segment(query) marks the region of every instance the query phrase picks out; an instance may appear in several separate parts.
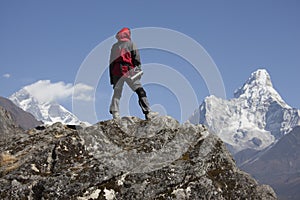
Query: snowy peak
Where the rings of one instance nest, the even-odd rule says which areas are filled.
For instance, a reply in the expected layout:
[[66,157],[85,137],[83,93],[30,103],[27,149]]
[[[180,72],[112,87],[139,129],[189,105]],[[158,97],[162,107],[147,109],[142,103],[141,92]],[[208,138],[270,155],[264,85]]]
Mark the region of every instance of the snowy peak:
[[53,102],[39,102],[34,96],[30,94],[30,92],[26,90],[26,87],[25,87],[12,95],[12,96],[8,98],[16,105],[26,111],[32,114],[37,120],[42,121],[46,124],[52,124],[56,122],[60,122],[64,124],[79,124],[81,123],[75,115],[70,112],[65,108],[57,103]]
[[215,133],[225,142],[230,145],[231,150],[234,154],[240,151],[248,149],[258,150],[262,150],[277,142],[280,138],[291,130],[300,123],[300,119],[299,110],[292,108],[285,103],[277,91],[273,88],[270,76],[267,71],[263,69],[259,69],[251,74],[250,78],[235,93],[235,98],[228,100],[218,98],[214,96],[207,97],[199,108],[199,123],[205,124],[209,129]]
[[250,78],[247,80],[243,86],[234,92],[234,97],[237,98],[241,97],[241,96],[249,94],[249,93],[258,92],[261,90],[265,90],[273,88],[273,87],[269,73],[264,69],[259,69],[251,74]]
[[234,97],[238,99],[247,99],[248,103],[257,104],[258,102],[262,103],[263,102],[270,103],[275,101],[283,107],[288,108],[292,108],[286,104],[279,94],[273,87],[273,86],[269,73],[264,69],[258,69],[257,71],[253,72],[249,78],[243,85],[243,86],[238,89],[234,92]]
[[247,82],[248,85],[256,84],[256,85],[272,87],[272,84],[270,76],[268,72],[264,69],[258,69],[258,70],[252,73],[248,81]]

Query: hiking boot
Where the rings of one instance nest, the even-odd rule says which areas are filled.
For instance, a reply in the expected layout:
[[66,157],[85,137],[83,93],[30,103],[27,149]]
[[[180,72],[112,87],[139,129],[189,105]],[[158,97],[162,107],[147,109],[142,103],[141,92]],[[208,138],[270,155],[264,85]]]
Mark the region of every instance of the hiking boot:
[[151,112],[146,113],[145,116],[146,121],[147,120],[153,118],[158,115],[160,114],[157,112],[149,111]]
[[112,112],[113,119],[120,119],[120,116],[118,112]]

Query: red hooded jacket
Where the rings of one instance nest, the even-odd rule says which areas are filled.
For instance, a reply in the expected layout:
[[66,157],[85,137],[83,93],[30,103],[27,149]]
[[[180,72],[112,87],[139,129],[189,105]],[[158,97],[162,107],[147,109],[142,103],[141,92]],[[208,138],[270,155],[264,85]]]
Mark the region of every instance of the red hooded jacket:
[[111,84],[115,84],[113,83],[112,82],[112,77],[115,76],[120,77],[124,76],[128,76],[128,72],[135,67],[141,65],[140,57],[139,52],[135,45],[131,40],[131,33],[129,28],[123,28],[116,34],[116,38],[118,41],[113,45],[111,49],[110,60],[110,72]]

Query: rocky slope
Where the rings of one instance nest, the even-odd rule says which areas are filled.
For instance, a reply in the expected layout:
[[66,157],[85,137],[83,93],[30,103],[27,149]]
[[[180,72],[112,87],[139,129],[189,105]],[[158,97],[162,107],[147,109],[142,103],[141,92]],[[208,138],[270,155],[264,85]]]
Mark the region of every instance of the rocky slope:
[[27,88],[23,88],[9,97],[9,98],[13,103],[27,112],[31,113],[37,120],[41,121],[46,124],[52,124],[56,122],[60,122],[64,124],[79,124],[81,123],[75,115],[59,104],[55,102],[40,102],[25,89]]
[[300,196],[300,176],[299,172],[300,166],[300,126],[296,126],[291,132],[287,134],[275,145],[258,158],[240,167],[246,171],[250,173],[258,180],[262,183],[268,183],[274,188],[280,199],[298,200]]
[[[5,141],[11,137],[13,135],[15,135],[23,131],[19,125],[17,125],[11,114],[11,113],[1,106],[0,107],[0,140],[3,145],[5,145]],[[1,147],[0,149],[2,150]]]
[[33,128],[42,124],[42,122],[36,120],[33,115],[27,112],[26,112],[14,104],[13,102],[6,98],[0,97],[0,106],[1,106],[9,112],[10,112],[12,118],[15,122],[18,125],[25,130]]
[[215,135],[210,133],[201,125],[194,125],[187,123],[181,125],[175,120],[169,117],[157,117],[147,121],[132,117],[125,117],[120,120],[112,120],[100,122],[92,126],[83,128],[79,126],[68,126],[58,123],[44,127],[39,127],[18,135],[4,144],[0,143],[1,152],[0,179],[0,199],[7,199],[149,199],[269,199],[276,199],[276,195],[269,186],[259,184],[247,174],[237,168],[230,154],[226,149],[222,141]]

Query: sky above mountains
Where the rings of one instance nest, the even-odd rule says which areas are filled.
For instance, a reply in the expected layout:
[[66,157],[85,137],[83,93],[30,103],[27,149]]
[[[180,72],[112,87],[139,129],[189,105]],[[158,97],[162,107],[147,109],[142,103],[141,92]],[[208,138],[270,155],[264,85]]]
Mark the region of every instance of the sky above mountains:
[[[80,87],[82,94],[75,97],[94,102],[98,120],[109,118],[108,109],[112,90],[109,84],[107,71],[103,77],[99,77],[99,83],[93,86],[86,84],[74,85],[80,67],[89,54],[102,42],[111,37],[121,28],[125,26],[133,29],[147,27],[160,27],[177,31],[191,38],[205,49],[215,64],[222,78],[227,97],[232,99],[234,90],[241,86],[247,80],[251,73],[259,68],[265,68],[269,72],[274,87],[289,105],[296,108],[300,108],[300,95],[298,79],[300,72],[300,4],[298,0],[284,1],[228,1],[224,2],[216,1],[148,1],[69,1],[17,1],[1,0],[0,5],[0,96],[8,97],[25,86],[31,85],[30,89],[36,93],[40,99],[47,99],[57,101],[72,111],[72,88]],[[190,82],[200,104],[204,98],[210,94],[206,83],[200,75],[196,76],[189,61],[171,53],[159,50],[143,49],[141,53],[143,63],[160,63],[176,70]],[[178,119],[180,115],[180,101],[171,87],[157,83],[145,85],[151,103],[154,109],[167,113]],[[131,115],[142,116],[136,102],[136,97],[132,97],[129,102]],[[87,95],[91,91],[91,87],[97,87],[94,99]],[[150,40],[150,36],[146,35],[144,40]],[[174,41],[174,46],[181,46]],[[172,86],[177,84],[175,79]],[[98,66],[104,68],[108,66]]]

